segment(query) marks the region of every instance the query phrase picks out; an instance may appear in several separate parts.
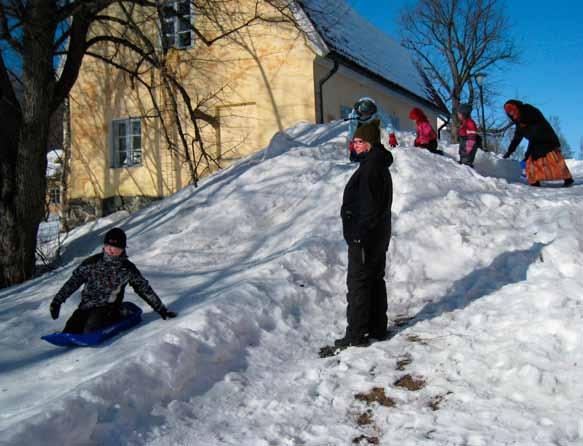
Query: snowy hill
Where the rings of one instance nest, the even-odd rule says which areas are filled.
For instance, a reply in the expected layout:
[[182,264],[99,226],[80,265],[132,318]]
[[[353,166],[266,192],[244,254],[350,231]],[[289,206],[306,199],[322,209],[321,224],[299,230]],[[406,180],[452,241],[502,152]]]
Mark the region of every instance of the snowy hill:
[[[266,150],[203,181],[198,189],[188,188],[138,213],[114,215],[73,231],[66,246],[66,267],[0,293],[0,445],[348,445],[352,444],[447,445],[583,445],[582,372],[583,356],[581,336],[583,318],[582,265],[583,186],[531,188],[520,182],[518,164],[480,152],[476,172],[455,162],[455,147],[446,147],[446,158],[406,146],[395,150],[392,171],[394,185],[393,232],[387,267],[390,321],[401,324],[391,340],[344,351],[337,357],[319,359],[318,349],[344,333],[346,246],[342,238],[339,210],[343,187],[356,167],[345,159],[345,124],[318,126],[304,124],[277,136]],[[145,323],[97,348],[60,349],[45,343],[38,336],[60,329],[79,301],[78,294],[67,301],[57,322],[49,318],[48,303],[82,258],[99,250],[104,232],[118,224],[128,231],[128,253],[166,303],[180,315],[172,321],[162,321],[131,291],[126,297],[146,310]],[[575,178],[583,177],[582,163],[570,162]],[[399,142],[410,145],[413,136],[402,134]]]

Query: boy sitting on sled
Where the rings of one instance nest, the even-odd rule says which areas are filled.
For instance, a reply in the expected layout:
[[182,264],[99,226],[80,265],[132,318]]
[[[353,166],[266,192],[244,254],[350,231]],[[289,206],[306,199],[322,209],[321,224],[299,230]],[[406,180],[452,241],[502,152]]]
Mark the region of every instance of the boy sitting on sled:
[[126,235],[121,228],[113,228],[105,234],[103,251],[84,260],[73,272],[71,277],[63,286],[53,299],[50,305],[50,312],[53,319],[59,318],[60,307],[81,285],[85,285],[81,293],[81,301],[78,308],[68,320],[64,329],[63,333],[88,333],[116,323],[124,317],[121,311],[121,306],[124,296],[125,287],[129,283],[137,294],[144,300],[164,319],[176,317],[176,313],[168,310],[135,265],[129,260],[125,250],[126,246]]

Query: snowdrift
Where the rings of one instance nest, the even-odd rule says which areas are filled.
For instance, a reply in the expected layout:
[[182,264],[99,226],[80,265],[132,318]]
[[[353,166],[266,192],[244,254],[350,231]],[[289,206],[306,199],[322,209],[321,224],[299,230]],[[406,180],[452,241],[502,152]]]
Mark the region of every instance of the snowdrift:
[[[580,249],[583,245],[581,187],[532,189],[520,182],[518,163],[480,152],[475,170],[456,164],[456,147],[444,147],[444,158],[411,147],[413,136],[401,133],[392,171],[394,185],[393,234],[388,261],[389,318],[398,325],[393,338],[364,349],[349,349],[336,358],[318,359],[318,348],[344,333],[346,249],[342,236],[339,213],[342,191],[355,166],[346,160],[343,123],[318,126],[303,124],[275,136],[268,148],[236,165],[135,214],[118,214],[74,230],[66,242],[65,267],[24,284],[0,291],[0,444],[129,445],[341,445],[376,438],[383,444],[419,445],[580,444],[583,440],[583,413],[579,402],[583,387],[578,365],[583,363],[580,331],[583,308]],[[38,339],[39,334],[60,329],[79,301],[75,295],[62,308],[60,321],[51,321],[48,310],[49,301],[82,258],[99,250],[104,232],[118,224],[128,232],[128,253],[178,319],[163,322],[131,292],[127,297],[144,309],[144,323],[95,349],[56,349]],[[393,408],[354,397],[380,387],[395,402]],[[407,373],[420,384],[416,391],[394,384]],[[576,177],[582,169],[579,163],[570,163]]]

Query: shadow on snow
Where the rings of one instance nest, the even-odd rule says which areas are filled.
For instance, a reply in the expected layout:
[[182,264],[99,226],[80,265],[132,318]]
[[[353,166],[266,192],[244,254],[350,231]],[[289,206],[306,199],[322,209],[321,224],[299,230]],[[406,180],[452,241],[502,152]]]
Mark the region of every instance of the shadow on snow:
[[410,319],[406,319],[401,323],[389,328],[390,338],[404,330],[424,321],[436,318],[446,313],[462,309],[479,299],[495,292],[508,285],[526,280],[529,266],[542,259],[541,252],[545,245],[541,243],[534,243],[530,249],[502,253],[488,266],[475,270],[465,277],[455,282],[447,294],[438,301],[426,304],[419,312]]

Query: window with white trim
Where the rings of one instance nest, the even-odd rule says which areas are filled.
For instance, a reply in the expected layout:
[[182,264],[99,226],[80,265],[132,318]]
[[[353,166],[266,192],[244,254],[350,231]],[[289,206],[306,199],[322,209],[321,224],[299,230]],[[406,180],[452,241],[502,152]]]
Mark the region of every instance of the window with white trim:
[[163,6],[162,19],[162,27],[163,43],[165,48],[177,48],[181,49],[190,48],[193,42],[192,29],[192,9],[190,0],[170,0]]
[[60,204],[61,198],[60,192],[60,188],[58,187],[51,187],[49,190],[49,202],[56,205]]
[[142,160],[141,127],[141,122],[140,118],[128,118],[124,119],[117,119],[112,121],[112,160],[111,167],[114,168],[135,166],[141,164]]

